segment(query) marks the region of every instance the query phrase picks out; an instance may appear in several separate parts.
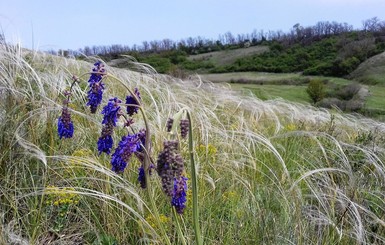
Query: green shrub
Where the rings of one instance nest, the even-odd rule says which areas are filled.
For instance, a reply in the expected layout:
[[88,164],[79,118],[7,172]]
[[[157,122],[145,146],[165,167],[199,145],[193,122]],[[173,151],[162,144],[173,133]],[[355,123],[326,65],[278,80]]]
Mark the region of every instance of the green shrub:
[[316,103],[324,98],[325,94],[325,86],[323,82],[323,81],[316,79],[315,80],[311,80],[309,83],[306,91],[313,102],[314,103]]
[[341,100],[337,98],[332,97],[328,97],[323,99],[317,103],[317,106],[325,108],[327,108],[332,109],[330,108],[336,107],[343,111],[346,109],[346,101]]

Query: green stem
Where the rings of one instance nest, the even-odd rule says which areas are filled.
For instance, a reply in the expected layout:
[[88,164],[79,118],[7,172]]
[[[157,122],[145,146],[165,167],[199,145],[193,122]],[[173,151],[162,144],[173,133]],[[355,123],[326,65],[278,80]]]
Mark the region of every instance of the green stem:
[[178,215],[175,209],[175,207],[172,207],[173,214],[176,222],[177,232],[183,245],[187,245],[186,242],[185,238],[184,238],[182,230],[180,224]]
[[195,240],[197,245],[201,245],[203,244],[203,240],[201,234],[199,222],[199,215],[198,198],[198,194],[197,177],[196,168],[194,158],[193,145],[192,122],[191,118],[190,113],[186,110],[187,117],[189,121],[189,152],[191,167],[192,190],[193,204],[193,223],[195,235]]

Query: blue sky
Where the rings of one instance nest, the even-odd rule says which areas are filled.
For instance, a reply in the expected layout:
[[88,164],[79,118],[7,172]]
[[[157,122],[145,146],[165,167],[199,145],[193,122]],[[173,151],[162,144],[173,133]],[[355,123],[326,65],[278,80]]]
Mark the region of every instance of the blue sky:
[[385,21],[385,0],[253,0],[236,0],[232,1],[222,0],[145,0],[141,1],[121,0],[102,1],[74,0],[59,1],[55,0],[0,0],[0,27],[9,42],[21,42],[23,47],[45,50],[52,49],[77,49],[86,46],[119,44],[132,46],[134,44],[140,45],[144,41],[160,40],[167,38],[176,41],[186,38],[199,36],[215,40],[220,35],[229,31],[235,34],[241,34],[250,33],[254,30],[281,30],[287,33],[294,24],[299,23],[303,26],[313,25],[320,21],[330,21],[345,22],[352,25],[356,28],[361,28],[363,20],[375,17]]

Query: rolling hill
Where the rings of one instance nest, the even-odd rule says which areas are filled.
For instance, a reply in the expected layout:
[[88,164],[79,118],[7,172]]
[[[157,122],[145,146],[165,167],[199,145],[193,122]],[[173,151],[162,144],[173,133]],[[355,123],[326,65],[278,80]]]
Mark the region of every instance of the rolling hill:
[[257,45],[259,46],[254,46],[246,48],[228,49],[230,50],[217,51],[206,53],[188,56],[188,59],[192,61],[207,61],[211,62],[217,66],[231,65],[232,64],[238,59],[240,59],[255,55],[261,54],[265,52],[269,51],[269,47],[264,45]]
[[350,79],[358,81],[365,84],[378,84],[384,86],[385,86],[385,52],[383,52],[368,59],[360,64],[349,76]]

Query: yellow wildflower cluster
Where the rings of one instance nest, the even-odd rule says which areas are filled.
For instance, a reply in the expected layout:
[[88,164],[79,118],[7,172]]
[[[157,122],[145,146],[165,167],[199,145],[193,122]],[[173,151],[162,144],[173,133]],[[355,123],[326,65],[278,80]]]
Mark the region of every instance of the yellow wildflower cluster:
[[207,156],[215,158],[216,152],[217,154],[217,149],[214,145],[210,144],[206,145],[200,144],[197,148],[196,150],[198,154],[203,156],[207,154]]
[[85,157],[90,156],[92,155],[92,151],[89,149],[78,149],[80,150],[76,150],[72,155],[72,156]]
[[286,125],[285,129],[288,131],[295,131],[297,128],[295,124],[294,123],[290,123]]
[[61,188],[53,186],[47,186],[44,192],[44,193],[47,197],[46,196],[47,200],[45,203],[48,205],[58,206],[65,205],[78,204],[79,202],[79,195],[75,193],[72,193],[75,189],[71,187],[67,187]]
[[[157,229],[158,228],[157,224],[156,219],[153,215],[150,215],[146,217],[147,224],[148,223],[153,229]],[[159,220],[162,225],[168,226],[170,224],[171,220],[170,218],[162,214],[159,215]]]
[[241,218],[243,217],[245,213],[243,208],[239,208],[241,197],[239,193],[240,192],[232,191],[227,191],[222,194],[222,198],[225,203],[230,207],[230,212],[234,217]]
[[[76,150],[72,155],[74,157],[87,157],[92,156],[92,151],[88,149],[78,149],[80,150]],[[77,162],[75,160],[71,160],[68,162],[72,165],[76,165]]]
[[239,198],[239,194],[237,192],[233,191],[227,191],[223,193],[222,196],[223,200],[226,201],[231,201],[229,202],[237,200]]

